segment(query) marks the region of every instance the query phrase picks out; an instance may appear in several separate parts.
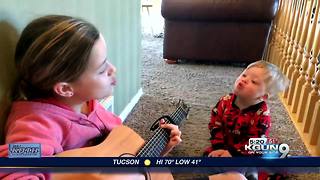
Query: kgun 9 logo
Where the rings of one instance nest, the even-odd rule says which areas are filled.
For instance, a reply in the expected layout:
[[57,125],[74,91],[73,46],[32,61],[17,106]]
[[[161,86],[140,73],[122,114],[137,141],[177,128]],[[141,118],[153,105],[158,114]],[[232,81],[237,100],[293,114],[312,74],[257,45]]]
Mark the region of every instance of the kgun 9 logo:
[[270,138],[250,138],[249,140],[249,144],[247,145],[245,145],[245,150],[249,152],[247,153],[254,154],[276,154],[280,153],[281,154],[280,158],[283,158],[287,156],[289,152],[290,148],[289,148],[288,144],[278,144],[278,142],[276,139]]

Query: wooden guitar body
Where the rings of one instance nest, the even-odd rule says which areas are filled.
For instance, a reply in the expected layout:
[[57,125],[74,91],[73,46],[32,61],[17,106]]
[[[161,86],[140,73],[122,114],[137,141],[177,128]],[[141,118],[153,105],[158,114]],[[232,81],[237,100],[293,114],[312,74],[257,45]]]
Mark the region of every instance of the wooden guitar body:
[[125,153],[133,155],[133,156],[137,154],[138,151],[142,148],[145,143],[145,141],[138,134],[128,127],[123,125],[122,125],[118,127],[117,127],[112,130],[104,141],[98,145],[94,146],[81,148],[65,151],[56,155],[58,157],[120,157],[121,155]]
[[[122,156],[127,157],[131,155],[136,155],[138,151],[142,148],[145,142],[139,135],[127,126],[122,125],[113,129],[104,141],[98,145],[94,146],[81,148],[65,151],[56,155],[58,157],[118,157]],[[79,180],[83,179],[101,180],[122,180],[141,179],[145,179],[145,176],[142,174],[117,174],[93,173],[55,173],[51,175],[53,180]],[[172,180],[173,178],[171,173],[160,173],[150,173],[151,180],[158,180],[163,179],[168,180]]]
[[[170,137],[170,133],[166,130],[159,127],[159,123],[157,120],[150,129],[154,131],[153,135],[148,142],[145,142],[138,134],[128,127],[124,126],[120,126],[112,130],[105,140],[100,144],[95,146],[76,149],[66,151],[61,153],[56,156],[61,157],[127,157],[131,155],[141,157],[158,157],[161,153],[169,141]],[[105,180],[128,180],[137,179],[165,180],[172,180],[173,178],[172,174],[167,172],[147,173],[146,177],[138,172],[135,174],[117,174],[107,173],[109,174],[101,173],[79,173],[75,174],[67,173],[58,173],[52,174],[52,179],[59,180],[82,179]],[[183,101],[179,101],[179,105],[176,110],[169,116],[164,116],[158,119],[164,119],[165,123],[170,123],[178,125],[182,122],[181,121],[187,118],[189,107],[184,104]]]

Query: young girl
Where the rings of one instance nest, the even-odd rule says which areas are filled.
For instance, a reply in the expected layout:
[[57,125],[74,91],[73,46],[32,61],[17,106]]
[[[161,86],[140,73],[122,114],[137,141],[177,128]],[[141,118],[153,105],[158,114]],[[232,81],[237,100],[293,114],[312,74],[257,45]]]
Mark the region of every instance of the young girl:
[[[116,83],[115,73],[117,69],[108,61],[105,41],[103,37],[93,25],[83,20],[67,16],[52,15],[38,18],[32,21],[23,31],[16,48],[15,60],[19,76],[15,96],[16,101],[13,103],[6,127],[5,145],[0,146],[0,157],[8,157],[8,143],[41,143],[41,156],[52,156],[67,150],[95,145],[104,140],[110,131],[121,124],[121,119],[106,110],[95,100],[110,96]],[[172,124],[161,124],[161,127],[170,130],[170,139],[162,154],[166,154],[181,141],[179,128]],[[44,179],[44,174],[16,174],[2,175],[4,179],[24,178],[29,179],[35,178]]]

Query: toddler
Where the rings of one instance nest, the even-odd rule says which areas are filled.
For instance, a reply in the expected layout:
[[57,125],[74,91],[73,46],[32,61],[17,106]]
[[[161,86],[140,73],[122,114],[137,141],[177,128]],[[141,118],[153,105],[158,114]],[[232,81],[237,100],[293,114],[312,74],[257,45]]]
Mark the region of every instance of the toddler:
[[210,140],[211,146],[207,148],[204,154],[210,157],[220,157],[243,156],[249,155],[245,149],[245,145],[247,145],[250,138],[268,137],[271,124],[270,113],[266,101],[270,95],[283,91],[288,85],[288,80],[280,71],[277,66],[262,60],[250,64],[240,75],[236,80],[233,89],[233,93],[222,97],[211,112],[211,119],[208,126],[211,136]]

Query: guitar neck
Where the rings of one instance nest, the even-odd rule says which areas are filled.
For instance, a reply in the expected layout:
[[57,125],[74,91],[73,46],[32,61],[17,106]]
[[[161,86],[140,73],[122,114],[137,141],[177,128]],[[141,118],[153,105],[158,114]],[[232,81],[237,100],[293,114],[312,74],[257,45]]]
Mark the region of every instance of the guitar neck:
[[155,133],[145,145],[142,149],[138,152],[137,157],[159,157],[166,145],[169,140],[169,132],[164,129],[158,128]]
[[[170,138],[170,134],[169,134],[168,130],[158,127],[153,135],[150,139],[138,153],[137,156],[140,157],[156,157],[160,156],[161,153],[165,147],[168,142]],[[180,105],[175,112],[170,115],[170,117],[174,122],[178,126],[181,122],[183,120],[187,117],[188,111],[184,110]],[[165,119],[165,122],[167,123],[171,122],[169,120]]]

